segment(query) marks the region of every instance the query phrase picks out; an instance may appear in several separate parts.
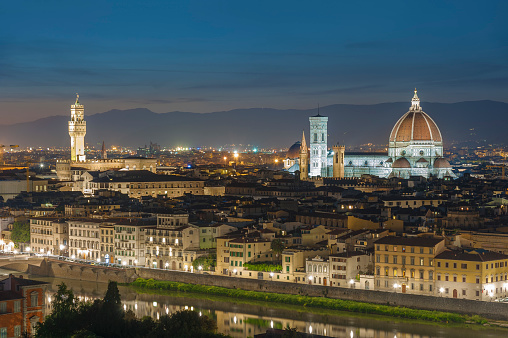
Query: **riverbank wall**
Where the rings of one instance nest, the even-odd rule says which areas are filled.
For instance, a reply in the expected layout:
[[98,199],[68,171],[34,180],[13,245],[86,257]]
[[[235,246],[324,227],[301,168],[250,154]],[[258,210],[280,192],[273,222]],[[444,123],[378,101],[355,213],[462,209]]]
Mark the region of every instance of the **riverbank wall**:
[[392,292],[309,285],[265,280],[257,280],[215,275],[209,275],[176,271],[141,268],[116,269],[44,259],[39,266],[35,265],[28,265],[27,273],[50,277],[56,277],[99,282],[116,281],[122,283],[129,283],[138,278],[152,279],[213,286],[252,291],[258,291],[339,299],[427,310],[435,310],[472,315],[479,315],[487,318],[499,320],[508,320],[508,303],[476,301],[472,300],[416,295]]

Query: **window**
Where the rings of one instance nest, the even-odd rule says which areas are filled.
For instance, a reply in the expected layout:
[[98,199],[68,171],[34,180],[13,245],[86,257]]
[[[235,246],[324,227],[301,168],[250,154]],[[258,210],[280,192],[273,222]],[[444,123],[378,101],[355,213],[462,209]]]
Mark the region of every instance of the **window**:
[[7,312],[7,303],[5,302],[1,302],[0,305],[0,313],[4,314],[5,313]]
[[22,326],[18,325],[14,327],[14,337],[18,337],[21,336],[21,327]]
[[5,328],[0,328],[0,338],[7,338],[7,328],[3,327]]
[[21,304],[19,300],[15,300],[17,301],[14,301],[14,313],[20,312],[21,310],[21,306],[20,306]]
[[437,262],[437,267],[441,267],[441,262]]
[[461,269],[467,269],[467,264],[461,264]]

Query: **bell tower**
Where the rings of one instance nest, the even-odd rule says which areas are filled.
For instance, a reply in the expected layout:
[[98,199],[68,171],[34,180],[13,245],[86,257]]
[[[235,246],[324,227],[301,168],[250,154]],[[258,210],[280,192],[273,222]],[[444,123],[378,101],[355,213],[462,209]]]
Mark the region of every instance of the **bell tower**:
[[71,162],[81,162],[86,160],[84,152],[85,147],[84,138],[86,134],[86,121],[84,121],[84,106],[79,103],[79,96],[77,93],[75,104],[71,105],[71,119],[68,123],[69,133],[71,141]]
[[320,115],[318,109],[318,114],[314,116],[309,117],[310,127],[310,167],[309,176],[314,177],[320,176],[322,177],[326,177],[327,163],[327,127],[328,117]]
[[308,179],[309,163],[308,149],[305,138],[305,134],[306,133],[302,132],[302,139],[301,143],[299,159],[300,179],[304,180]]
[[344,178],[344,164],[345,146],[339,146],[338,144],[332,147],[333,151],[333,177],[336,178]]

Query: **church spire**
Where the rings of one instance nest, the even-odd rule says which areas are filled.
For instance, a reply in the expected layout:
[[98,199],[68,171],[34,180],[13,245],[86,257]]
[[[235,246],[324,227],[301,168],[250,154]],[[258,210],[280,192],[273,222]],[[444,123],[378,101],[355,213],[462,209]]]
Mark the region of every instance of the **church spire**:
[[300,180],[304,180],[308,179],[309,163],[308,154],[308,148],[306,143],[305,134],[303,130],[302,133],[302,139],[301,143],[299,160]]
[[[307,143],[306,145],[305,134],[303,130],[302,132],[302,138],[300,152],[307,151],[306,148],[307,150]],[[302,150],[303,149],[305,150]]]
[[75,105],[79,105],[79,95],[80,94],[76,93],[76,98]]

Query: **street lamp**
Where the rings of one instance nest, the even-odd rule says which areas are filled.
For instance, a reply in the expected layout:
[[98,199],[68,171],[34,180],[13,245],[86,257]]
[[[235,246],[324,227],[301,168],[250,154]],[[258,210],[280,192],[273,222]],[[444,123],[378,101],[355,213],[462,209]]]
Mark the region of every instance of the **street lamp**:
[[270,274],[270,278],[273,278],[274,274],[273,272],[270,272],[269,276]]
[[441,298],[445,290],[442,286],[440,289],[439,287],[439,292],[441,296]]
[[351,279],[349,282],[349,283],[351,287],[352,288],[353,288],[355,283],[354,279]]

